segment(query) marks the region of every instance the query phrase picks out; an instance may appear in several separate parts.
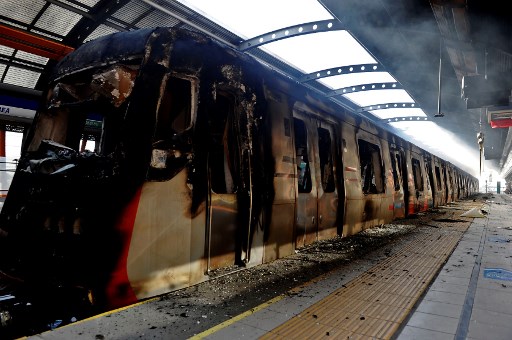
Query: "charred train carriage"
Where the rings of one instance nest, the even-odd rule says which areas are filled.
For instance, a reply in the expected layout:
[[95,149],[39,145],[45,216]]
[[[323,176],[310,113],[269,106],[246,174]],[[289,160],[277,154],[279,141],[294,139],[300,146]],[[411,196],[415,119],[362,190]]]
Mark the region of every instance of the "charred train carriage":
[[[348,235],[468,196],[479,188],[476,179],[451,164],[323,98],[247,56],[192,31],[157,28],[115,34],[97,39],[82,46],[62,60],[51,75],[45,99],[24,141],[22,155],[1,214],[1,280],[8,280],[3,293],[15,295],[13,287],[23,285],[25,294],[68,295],[66,308],[79,308],[104,311],[207,280],[215,270],[237,266],[253,266],[290,255],[297,249],[319,240]],[[86,148],[86,140],[93,141],[95,146]]]

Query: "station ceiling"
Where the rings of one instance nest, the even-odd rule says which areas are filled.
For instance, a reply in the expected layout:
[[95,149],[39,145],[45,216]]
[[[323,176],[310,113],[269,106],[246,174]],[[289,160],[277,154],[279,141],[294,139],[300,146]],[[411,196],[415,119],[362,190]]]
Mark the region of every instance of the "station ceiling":
[[[316,91],[327,96],[340,105],[350,109],[446,158],[442,151],[444,147],[450,160],[477,177],[482,169],[478,162],[479,156],[478,133],[484,133],[484,170],[494,168],[505,178],[511,173],[508,157],[511,142],[508,135],[512,114],[509,97],[512,86],[511,71],[512,67],[511,12],[495,2],[478,0],[281,0],[277,2],[234,0],[230,1],[118,0],[1,0],[0,9],[0,93],[16,92],[21,95],[33,96],[43,89],[49,71],[59,59],[85,42],[110,33],[157,26],[183,27],[204,32],[252,55]],[[320,68],[312,70],[291,63],[268,50],[274,43],[259,46],[257,38],[266,38],[272,34],[280,34],[311,22],[320,24],[326,21],[334,23],[334,30],[344,33],[362,46],[371,60],[364,62],[340,61],[339,67],[358,64],[377,65],[386,72],[384,78],[371,81],[380,85],[395,82],[409,97],[401,102],[414,105],[421,113],[382,115],[365,105],[364,99],[356,100],[326,83],[329,77],[313,78],[326,70]],[[200,5],[208,2],[228,4],[222,11],[228,17],[256,16],[252,8],[256,4],[264,8],[257,20],[263,23],[272,20],[271,31],[241,34],[242,26],[228,27]],[[299,14],[303,2],[314,2],[325,12],[299,23],[285,20],[284,13]],[[395,123],[399,120],[410,120],[429,128],[420,128],[421,136]],[[344,48],[347,43],[333,34],[327,46]],[[454,152],[450,144],[462,145],[467,152]],[[277,4],[288,3],[288,11],[277,11]],[[432,149],[434,141],[441,142],[441,149]],[[271,15],[277,12],[282,14],[282,22]],[[297,37],[286,37],[289,41],[306,35],[297,33]],[[304,51],[311,53],[311,46],[302,46]],[[322,53],[316,53],[313,58],[321,59]]]

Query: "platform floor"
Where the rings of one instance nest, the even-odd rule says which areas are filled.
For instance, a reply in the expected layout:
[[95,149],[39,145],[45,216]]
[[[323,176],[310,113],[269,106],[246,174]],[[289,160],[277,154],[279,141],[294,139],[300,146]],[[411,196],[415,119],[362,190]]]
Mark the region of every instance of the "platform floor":
[[[346,339],[512,339],[512,210],[512,198],[504,194],[493,194],[484,201],[463,200],[447,207],[451,215],[432,221],[427,232],[419,234],[411,241],[398,245],[389,256],[358,271],[348,272],[344,269],[336,270],[303,285],[195,335],[190,339],[315,339],[319,338]],[[130,338],[175,339],[180,337],[151,334],[149,328],[146,333],[129,329],[137,325],[130,322],[130,317],[137,317],[149,311],[148,302],[120,312],[113,312],[30,337],[30,339],[126,339]],[[126,329],[117,333],[110,330],[114,323]],[[475,217],[460,216],[468,212]]]

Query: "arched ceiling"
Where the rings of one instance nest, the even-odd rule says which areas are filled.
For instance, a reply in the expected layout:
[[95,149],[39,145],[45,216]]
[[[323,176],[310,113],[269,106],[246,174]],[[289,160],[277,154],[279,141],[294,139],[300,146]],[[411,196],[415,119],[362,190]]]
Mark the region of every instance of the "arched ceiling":
[[[163,26],[183,27],[207,33],[236,48],[243,50],[341,105],[369,118],[409,139],[411,131],[401,128],[359,100],[344,94],[343,88],[364,93],[361,83],[338,88],[327,83],[329,77],[323,75],[316,80],[317,74],[327,73],[328,69],[306,70],[281,58],[267,49],[273,47],[258,41],[299,27],[306,27],[309,22],[321,23],[327,20],[333,24],[332,31],[345,32],[362,46],[373,59],[369,62],[351,63],[366,66],[377,65],[391,76],[397,88],[403,89],[410,98],[407,102],[422,110],[421,117],[431,124],[413,133],[427,150],[436,141],[443,141],[452,161],[470,173],[478,175],[478,162],[473,159],[478,155],[477,132],[483,132],[485,136],[485,156],[487,166],[502,170],[504,177],[509,175],[508,155],[512,142],[508,140],[508,121],[512,115],[509,99],[511,84],[512,51],[510,39],[510,13],[497,4],[480,0],[319,0],[281,0],[278,5],[287,4],[287,11],[278,11],[276,2],[267,5],[266,1],[231,1],[232,6],[220,12],[231,19],[245,15],[261,15],[256,18],[262,24],[271,19],[275,29],[263,32],[256,36],[240,36],[241,25],[231,29],[212,16],[213,10],[205,11],[202,6],[209,1],[139,0],[1,0],[0,9],[0,93],[5,95],[14,94],[31,98],[42,90],[46,81],[45,77],[60,58],[87,41],[106,34],[146,27]],[[283,14],[299,14],[303,2],[315,2],[325,13],[315,17],[310,11],[311,19],[290,25]],[[325,45],[347,49],[347,42],[341,40],[337,34]],[[450,142],[466,147],[467,153],[450,151]],[[398,114],[395,120],[418,118],[416,114]],[[488,120],[489,113],[500,124],[501,128],[492,128]],[[255,5],[267,6],[257,14],[252,9]],[[392,83],[385,80],[378,80],[379,85]],[[283,21],[275,18],[275,12],[280,13]],[[323,54],[317,53],[311,58],[320,59]],[[227,2],[209,0],[210,4]]]

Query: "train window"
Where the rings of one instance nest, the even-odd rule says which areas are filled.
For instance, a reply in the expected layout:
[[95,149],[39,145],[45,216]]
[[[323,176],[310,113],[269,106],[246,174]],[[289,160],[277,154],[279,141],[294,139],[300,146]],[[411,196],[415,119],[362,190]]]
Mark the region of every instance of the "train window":
[[155,129],[155,133],[153,137],[153,148],[151,162],[148,172],[147,180],[167,180],[175,176],[186,165],[191,143],[187,129],[190,127],[192,114],[193,96],[195,84],[189,80],[172,76],[168,78],[165,90],[158,109]]
[[379,146],[360,139],[358,141],[361,175],[361,183],[363,194],[371,194],[382,193],[385,191],[384,184],[384,174],[380,150]]
[[295,144],[297,171],[297,177],[298,189],[299,193],[307,193],[311,192],[312,188],[309,160],[308,159],[307,134],[305,123],[301,120],[294,118],[294,128]]
[[236,140],[237,134],[235,130],[235,125],[233,121],[235,108],[234,103],[234,98],[227,93],[221,91],[217,91],[216,99],[210,107],[210,129],[212,141],[210,145],[210,154],[209,158],[211,187],[214,192],[220,194],[234,193],[237,191],[236,178],[235,163],[238,153],[238,144]]
[[161,101],[157,116],[156,139],[172,138],[176,133],[180,133],[184,131],[191,125],[192,83],[188,80],[175,77],[170,77],[167,82],[165,93]]
[[[36,151],[43,140],[50,140],[79,152],[82,135],[92,133],[98,140],[101,133],[101,146],[96,146],[95,150],[105,156],[112,151],[112,142],[117,136],[115,130],[119,130],[120,126],[114,124],[109,128],[110,122],[115,120],[114,116],[120,116],[122,111],[126,109],[127,98],[130,96],[137,71],[137,67],[132,65],[115,65],[91,72],[83,72],[64,78],[48,92],[47,111],[41,111],[36,123],[37,129],[26,151]],[[86,123],[92,112],[98,117],[97,121],[98,125],[91,126]],[[107,129],[113,129],[110,133]]]
[[394,185],[394,189],[395,191],[399,191],[400,189],[400,180],[399,182],[400,171],[398,167],[397,166],[397,157],[399,157],[400,156],[394,153],[396,152],[390,152],[390,156],[392,168],[392,172]]
[[[427,190],[430,190],[431,188],[431,182],[433,182],[433,173],[431,164],[431,160],[427,158],[424,159],[424,160],[426,168],[427,176],[426,175]],[[433,183],[432,184],[433,186]]]
[[324,192],[334,192],[335,188],[334,173],[333,167],[332,144],[331,136],[329,130],[322,128],[318,128],[319,148],[320,167],[321,173],[321,177],[322,185]]
[[419,159],[413,158],[412,159],[413,174],[415,186],[417,191],[423,191],[424,189],[423,178]]
[[440,191],[442,190],[441,180],[441,176],[440,169],[438,166],[435,166],[435,173],[437,181],[437,190]]
[[289,137],[291,136],[290,129],[291,131],[290,126],[290,120],[286,118],[284,120],[284,132],[285,136]]

